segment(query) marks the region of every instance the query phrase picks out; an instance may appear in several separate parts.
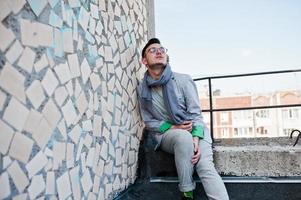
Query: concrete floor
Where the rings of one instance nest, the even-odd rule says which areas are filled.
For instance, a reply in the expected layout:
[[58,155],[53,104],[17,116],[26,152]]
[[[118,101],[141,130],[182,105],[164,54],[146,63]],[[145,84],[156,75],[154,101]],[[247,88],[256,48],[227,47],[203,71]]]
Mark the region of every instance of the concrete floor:
[[[225,183],[229,194],[230,200],[301,200],[301,184],[299,183],[246,183]],[[126,191],[119,195],[115,200],[176,200],[180,199],[180,193],[177,188],[177,183],[152,183],[145,181],[138,181]],[[203,200],[207,199],[202,186],[201,183],[197,183],[197,187],[195,191],[195,199],[199,200]]]

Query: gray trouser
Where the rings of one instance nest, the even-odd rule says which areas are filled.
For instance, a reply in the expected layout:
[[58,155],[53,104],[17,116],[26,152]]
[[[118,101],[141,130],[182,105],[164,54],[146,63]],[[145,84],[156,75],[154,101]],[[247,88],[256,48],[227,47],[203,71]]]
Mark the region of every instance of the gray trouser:
[[[170,129],[163,134],[163,136],[160,147],[163,151],[174,154],[175,160],[179,181],[179,188],[181,192],[191,191],[195,189],[195,183],[192,176],[194,171],[194,167],[191,161],[193,154],[193,142],[191,133],[184,130],[178,129]],[[221,178],[217,172],[214,166],[213,159],[213,154],[211,144],[203,140],[200,140],[199,147],[201,152],[201,156],[199,161],[195,166],[196,171],[202,182],[203,186],[208,198],[211,200],[228,200],[229,198],[225,187],[223,182]]]

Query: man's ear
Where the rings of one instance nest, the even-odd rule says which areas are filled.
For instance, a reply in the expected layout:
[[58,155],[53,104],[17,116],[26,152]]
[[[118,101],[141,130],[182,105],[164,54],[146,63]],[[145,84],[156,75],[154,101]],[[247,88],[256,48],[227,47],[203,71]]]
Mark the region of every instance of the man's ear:
[[146,57],[142,58],[142,63],[145,65],[149,64],[148,63],[146,58],[144,58]]

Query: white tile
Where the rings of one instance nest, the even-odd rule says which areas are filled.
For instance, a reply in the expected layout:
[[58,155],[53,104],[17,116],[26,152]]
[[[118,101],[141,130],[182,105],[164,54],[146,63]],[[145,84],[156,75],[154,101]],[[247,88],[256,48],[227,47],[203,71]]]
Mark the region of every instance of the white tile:
[[31,8],[36,15],[37,16],[39,16],[47,4],[47,0],[27,0],[27,1],[29,4]]
[[50,150],[47,146],[44,151],[45,155],[48,157],[54,158],[53,157],[53,152],[54,151]]
[[54,40],[53,35],[53,27],[49,25],[41,23],[35,22],[33,23],[32,24],[33,28],[36,32],[36,43],[41,46],[52,47],[53,45]]
[[77,46],[77,50],[83,51],[83,39],[81,35],[79,35]]
[[14,161],[7,170],[15,185],[19,193],[22,193],[27,186],[28,186],[29,182],[28,178],[27,177],[20,167],[17,161]]
[[14,41],[15,37],[14,33],[9,29],[7,29],[1,22],[0,27],[0,50],[3,52],[8,48],[10,44]]
[[81,5],[79,0],[68,0],[68,2],[71,8],[74,8],[82,6]]
[[64,141],[68,140],[67,139],[67,133],[65,121],[63,118],[59,123],[57,127],[59,130],[62,136]]
[[79,96],[77,100],[76,99],[76,104],[80,114],[81,115],[86,111],[88,107],[88,103],[86,98],[85,93],[86,92],[82,91]]
[[38,146],[42,149],[45,147],[49,140],[52,134],[52,130],[53,130],[47,121],[43,116],[42,118],[38,126],[37,126],[32,134],[33,139],[35,140]]
[[57,188],[59,199],[65,199],[69,196],[71,195],[71,188],[69,178],[69,174],[67,170],[65,173],[56,180],[57,186]]
[[72,143],[67,143],[66,159],[66,164],[67,168],[71,168],[74,167],[74,144]]
[[88,134],[85,136],[84,143],[84,145],[89,149],[90,148],[93,141],[93,137]]
[[21,40],[21,41],[23,45],[27,45],[35,47],[39,47],[38,46],[36,39],[36,35],[37,35],[36,31],[32,25],[32,23],[28,20],[21,18],[20,21]]
[[63,115],[66,121],[67,125],[68,126],[69,126],[73,123],[77,116],[76,111],[71,100],[68,100],[67,102],[62,108]]
[[[66,16],[66,20],[65,20],[68,26],[71,27],[73,26],[73,21],[76,21],[76,17],[73,11],[73,10],[68,7],[66,9],[66,6],[64,6],[65,8]],[[73,35],[72,36],[73,38]]]
[[104,48],[105,56],[104,56],[106,61],[109,62],[113,62],[113,56],[112,47],[108,46],[105,46]]
[[100,185],[100,177],[96,175],[94,177],[93,186],[93,190],[92,188],[93,193],[98,194]]
[[114,54],[118,49],[118,45],[116,40],[114,36],[114,34],[112,34],[109,39],[109,42],[112,48]]
[[45,172],[51,171],[53,167],[53,162],[51,158],[49,160],[48,158],[48,163],[47,164],[44,168]]
[[18,62],[18,66],[19,66],[25,70],[29,73],[33,72],[32,71],[33,66],[35,58],[35,52],[28,47],[26,47],[23,52]]
[[[93,36],[95,34],[96,22],[96,20],[92,18],[92,17],[91,15],[89,22],[89,31]],[[91,41],[90,41],[90,43],[95,43]],[[91,39],[92,41],[92,38]]]
[[87,171],[86,164],[86,152],[82,152],[80,156],[80,159],[81,163],[80,161],[81,165],[82,173],[85,173],[86,169]]
[[81,84],[80,84],[78,79],[76,79],[75,82],[74,96],[76,99],[80,97],[79,96],[82,91],[82,89]]
[[39,125],[42,118],[42,114],[39,112],[33,109],[31,109],[27,118],[24,126],[23,129],[28,132],[33,133],[34,131],[38,126]]
[[108,154],[108,146],[104,141],[101,146],[101,150],[100,155],[104,160],[107,160]]
[[55,64],[53,57],[53,52],[49,50],[51,49],[47,49],[46,54],[47,58],[50,68],[52,68],[56,65]]
[[11,47],[9,49],[6,54],[6,59],[12,64],[17,60],[22,53],[23,52],[23,48],[19,41],[20,40],[15,40],[15,41]]
[[[113,120],[112,115],[111,113],[110,113],[108,109],[104,111],[103,114],[103,121],[105,122],[106,126],[109,126],[107,127],[111,126],[112,122],[112,118]],[[104,134],[103,134],[106,138],[110,138],[108,137]],[[106,105],[109,106],[109,104]],[[105,108],[104,106],[103,108]]]
[[105,163],[101,158],[98,163],[97,168],[95,172],[95,174],[99,176],[103,176],[104,167]]
[[67,62],[63,63],[62,63],[58,65],[54,68],[57,75],[59,79],[61,84],[64,84],[70,80],[71,78],[69,67]]
[[78,144],[78,142],[80,138],[82,130],[80,126],[77,124],[68,134],[68,135],[75,144]]
[[81,191],[80,184],[79,171],[79,167],[77,166],[70,170],[70,177],[72,192],[74,199],[81,199]]
[[86,121],[82,121],[82,125],[83,131],[88,132],[92,131],[93,127],[92,129],[92,124],[91,120],[84,120]]
[[98,74],[92,73],[90,77],[90,81],[93,89],[94,91],[100,86],[101,82],[100,78]]
[[120,17],[121,13],[121,9],[120,6],[115,6],[115,11],[114,12],[115,16]]
[[7,96],[4,92],[0,91],[0,111],[2,111],[4,107],[4,104],[7,98]]
[[120,179],[119,176],[116,176],[116,177],[113,183],[113,189],[114,191],[118,191],[120,189],[121,185]]
[[93,147],[91,148],[90,148],[88,153],[86,162],[86,166],[91,167],[93,166],[94,157],[95,153],[95,148]]
[[93,100],[94,104],[93,109],[94,111],[98,111],[99,107],[99,104],[100,98],[99,98],[97,93],[94,93],[94,102]]
[[29,159],[33,145],[33,140],[32,140],[26,136],[20,133],[15,133],[10,147],[9,154],[10,156],[24,163],[27,163]]
[[80,158],[81,153],[83,146],[83,138],[80,138],[80,140],[78,144],[76,158],[75,160],[78,161]]
[[43,175],[38,175],[33,177],[30,185],[27,190],[28,190],[29,195],[30,199],[34,199],[44,191],[45,187],[45,182],[43,178]]
[[63,38],[64,44],[63,42],[64,52],[69,53],[73,53],[74,50],[73,43],[72,29],[70,28],[65,28],[65,30],[64,28],[62,32],[63,34]]
[[116,150],[116,154],[114,155],[116,155],[115,160],[115,165],[117,166],[121,165],[122,161],[122,152],[121,148],[117,148]]
[[99,158],[100,152],[100,148],[101,148],[99,144],[97,142],[95,145],[95,149],[93,162],[92,171],[96,174],[98,162],[100,157]]
[[34,80],[33,82],[28,88],[25,93],[35,109],[38,109],[43,101],[45,100],[46,96],[45,97],[41,82],[38,80]]
[[63,102],[64,103],[68,96],[68,93],[65,87],[63,86],[59,87],[55,90],[54,96],[56,101],[56,103],[59,105],[57,106],[62,106]]
[[47,54],[43,54],[39,61],[38,61],[34,64],[34,68],[36,72],[38,72],[43,69],[49,65],[48,62],[46,55]]
[[9,0],[3,0],[1,1],[0,12],[0,21],[1,21],[9,15],[12,10],[10,5]]
[[53,168],[56,169],[58,169],[62,164],[63,160],[67,159],[66,158],[66,144],[62,142],[54,142],[53,147],[54,164]]
[[79,25],[80,24],[84,31],[88,30],[87,29],[90,16],[90,13],[86,11],[87,10],[83,7],[85,6],[81,6],[78,18]]
[[63,57],[64,54],[63,49],[63,41],[64,43],[63,38],[62,31],[59,29],[55,28],[54,31],[54,55],[59,57]]
[[43,115],[48,122],[51,127],[51,128],[55,128],[60,120],[62,116],[59,110],[55,104],[52,99],[49,99],[42,111]]
[[0,154],[1,152],[4,156],[6,154],[10,146],[10,144],[14,135],[14,132],[12,128],[11,128],[7,125],[1,120],[0,121],[0,142]]
[[115,150],[113,145],[111,141],[112,140],[108,140],[109,148],[109,155],[114,158],[115,156]]
[[45,75],[42,81],[42,84],[46,92],[47,92],[48,96],[51,96],[58,85],[59,83],[53,72],[52,73],[51,69],[48,69],[48,70]]
[[101,36],[102,35],[103,27],[101,20],[98,20],[95,30],[98,35]]
[[27,200],[28,198],[28,194],[26,193],[22,193],[24,194],[20,194],[13,197],[13,200]]
[[10,167],[8,166],[12,163],[12,159],[8,156],[4,156],[3,159],[2,171],[3,170],[4,170],[8,167]]
[[20,13],[20,11],[26,3],[26,1],[24,0],[12,0],[10,1],[9,2],[10,6],[12,10],[14,13],[15,14],[17,14],[19,11]]
[[81,178],[81,182],[82,186],[85,196],[87,196],[91,189],[93,185],[91,177],[90,172],[89,170],[85,170],[85,172]]
[[46,189],[45,194],[47,195],[52,194],[50,195],[54,195],[56,191],[55,186],[55,173],[52,171],[48,172],[47,171],[46,185]]
[[81,72],[82,76],[83,84],[85,84],[89,77],[91,73],[91,70],[89,65],[86,59],[85,57],[81,65]]
[[90,6],[91,12],[91,16],[96,19],[99,19],[98,6],[94,4],[91,3]]
[[4,173],[0,174],[0,186],[1,184],[0,191],[0,199],[4,199],[8,197],[11,193],[10,187],[8,173],[6,172],[2,172]]
[[78,31],[78,24],[77,20],[73,19],[73,39],[74,41],[78,41],[78,36],[79,38]]
[[25,96],[24,89],[24,85],[25,77],[19,72],[14,68],[7,62],[4,66],[1,72],[0,79],[0,86],[4,89],[9,93],[18,99],[22,102],[25,102],[26,97]]
[[[29,111],[26,107],[14,98],[11,98],[11,100],[8,105],[5,111],[3,118],[6,121],[15,128],[21,132],[26,121]],[[18,113],[18,115],[15,114]]]
[[40,151],[25,165],[25,167],[28,173],[29,178],[31,178],[36,174],[42,169],[44,168],[44,167],[48,162],[48,160],[45,154],[41,151]]
[[105,199],[106,197],[107,199],[112,192],[112,185],[113,184],[109,183],[105,185]]
[[105,11],[106,11],[106,1],[103,1],[99,0],[99,9]]
[[88,198],[86,199],[91,200],[97,200],[97,198],[96,194],[95,194],[91,192],[88,193]]

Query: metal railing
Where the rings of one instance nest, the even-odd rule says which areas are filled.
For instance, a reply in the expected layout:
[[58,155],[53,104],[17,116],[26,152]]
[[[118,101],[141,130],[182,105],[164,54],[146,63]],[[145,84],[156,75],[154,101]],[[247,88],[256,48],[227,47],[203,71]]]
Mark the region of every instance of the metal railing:
[[253,76],[268,75],[275,74],[294,73],[301,72],[301,69],[298,69],[294,70],[288,70],[272,71],[264,72],[252,73],[240,74],[226,75],[197,78],[192,79],[196,82],[199,81],[208,80],[209,94],[209,109],[205,109],[201,111],[204,112],[209,112],[210,114],[210,127],[211,137],[214,142],[214,131],[213,114],[214,112],[229,111],[245,110],[266,109],[275,108],[292,107],[301,106],[301,104],[290,104],[276,105],[264,106],[238,107],[218,108],[213,108],[213,100],[212,85],[212,81],[216,79],[223,79],[241,77]]

